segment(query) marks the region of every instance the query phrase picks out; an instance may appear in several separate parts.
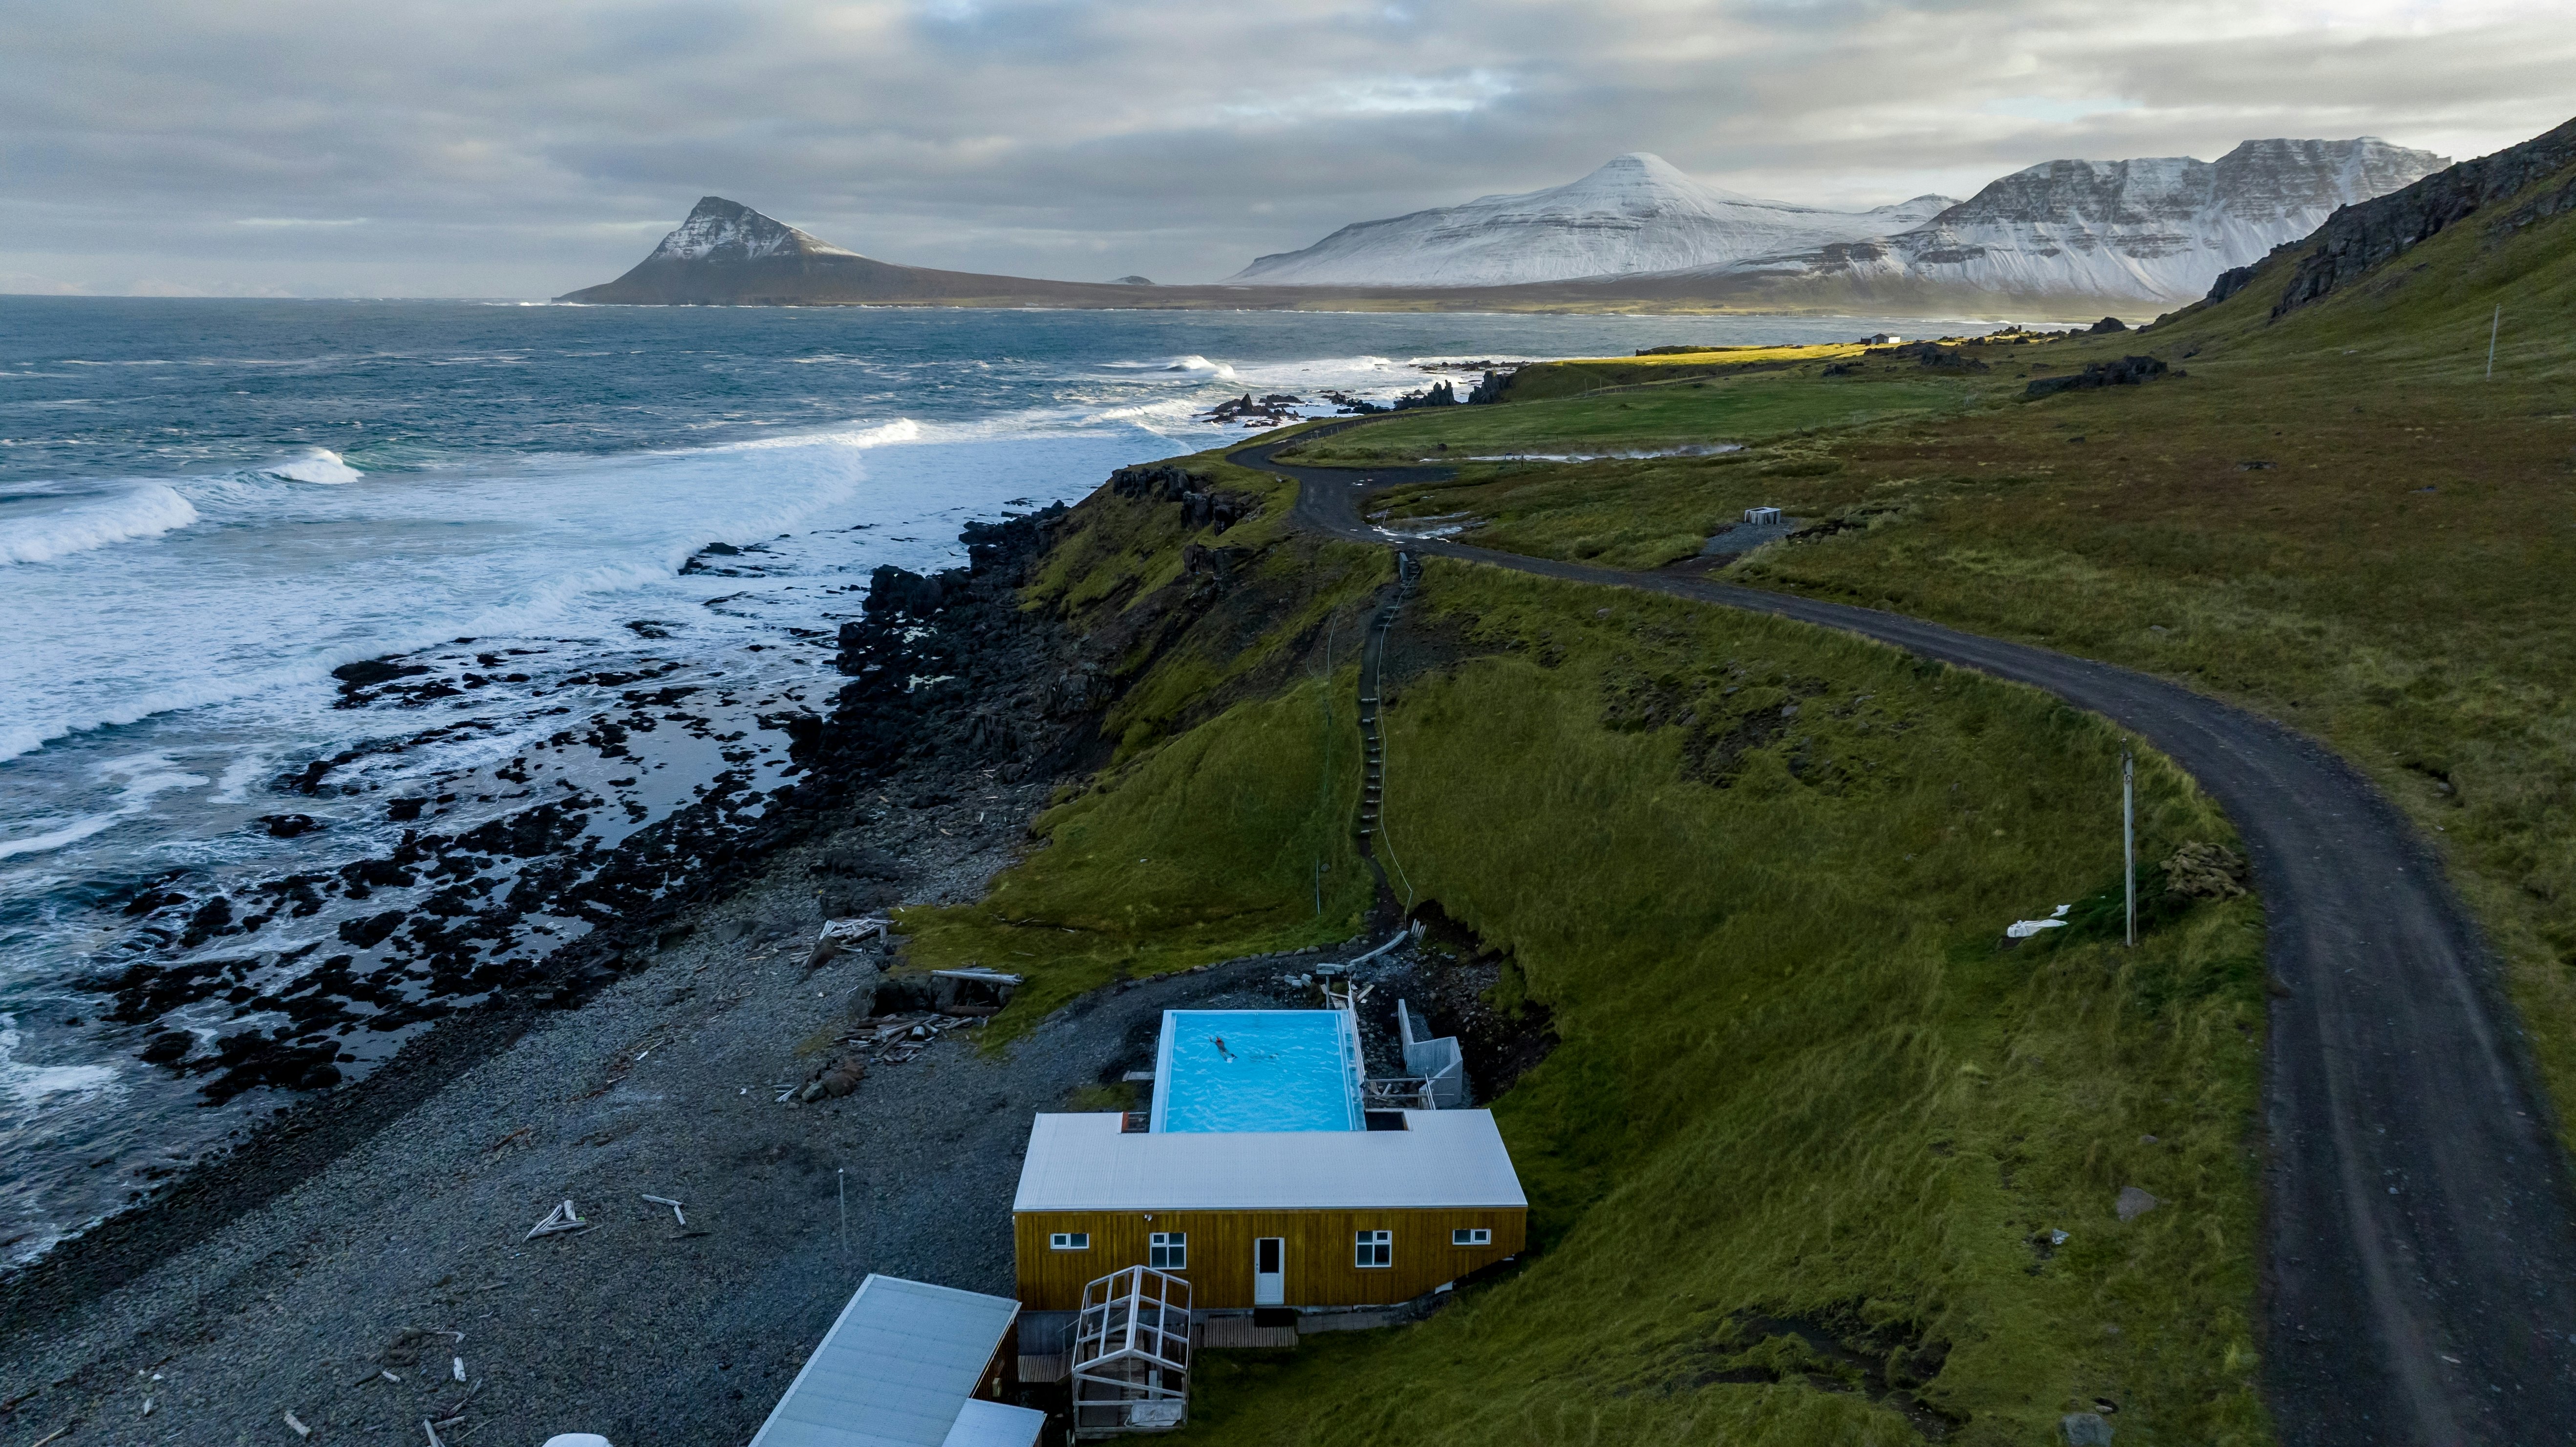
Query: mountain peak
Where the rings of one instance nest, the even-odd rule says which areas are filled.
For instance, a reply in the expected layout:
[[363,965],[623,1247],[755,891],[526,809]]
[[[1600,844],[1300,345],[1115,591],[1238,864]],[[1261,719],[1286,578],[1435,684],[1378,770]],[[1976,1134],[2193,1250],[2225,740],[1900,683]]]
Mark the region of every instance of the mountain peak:
[[680,226],[665,236],[649,259],[676,260],[745,261],[776,256],[856,255],[729,199],[711,195],[702,197]]
[[1883,237],[1918,223],[1931,213],[1907,207],[1852,213],[1757,199],[1703,184],[1651,152],[1620,154],[1571,183],[1532,192],[1483,196],[1461,205],[1347,226],[1304,250],[1261,257],[1228,281],[1311,285],[1479,286],[1683,270],[1825,244]]
[[1639,151],[1615,156],[1592,172],[1586,179],[1640,177],[1654,184],[1690,189],[1697,186],[1687,175],[1654,153]]
[[1965,201],[1875,248],[1787,260],[1776,270],[1846,275],[1879,286],[1905,280],[2004,294],[2128,297],[2160,304],[2198,299],[2220,273],[2256,262],[2275,246],[2309,235],[2339,208],[2396,190],[2446,164],[2440,156],[2367,137],[2343,140],[2273,138],[2242,142],[2213,163],[2186,156],[2047,161],[1999,178]]

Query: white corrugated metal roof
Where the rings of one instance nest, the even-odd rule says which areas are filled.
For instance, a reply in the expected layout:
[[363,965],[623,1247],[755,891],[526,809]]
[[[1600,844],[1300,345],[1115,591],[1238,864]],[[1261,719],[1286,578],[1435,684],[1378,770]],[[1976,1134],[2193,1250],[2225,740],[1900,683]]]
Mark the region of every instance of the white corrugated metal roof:
[[1409,1129],[1398,1131],[1213,1133],[1124,1133],[1118,1113],[1044,1114],[1035,1117],[1014,1211],[1430,1208],[1435,1207],[1526,1207],[1526,1198],[1489,1111],[1405,1111]]
[[753,1440],[752,1447],[945,1447],[953,1441],[983,1447],[988,1438],[951,1436],[1018,1309],[1016,1301],[873,1274],[864,1281]]
[[1035,1447],[1047,1419],[1044,1412],[981,1399],[968,1399],[941,1447]]

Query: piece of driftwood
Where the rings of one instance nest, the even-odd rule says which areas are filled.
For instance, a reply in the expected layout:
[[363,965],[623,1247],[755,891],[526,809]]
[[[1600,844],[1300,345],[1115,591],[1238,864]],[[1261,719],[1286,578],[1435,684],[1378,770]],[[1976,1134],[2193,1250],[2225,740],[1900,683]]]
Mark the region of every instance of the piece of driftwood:
[[444,1426],[461,1419],[467,1406],[479,1391],[481,1383],[479,1379],[470,1384],[467,1391],[453,1403],[443,1408],[434,1408],[439,1426]]
[[641,1199],[648,1203],[669,1207],[673,1211],[677,1224],[684,1229],[687,1225],[682,1209],[682,1203],[676,1200],[647,1194],[642,1194]]
[[841,952],[870,938],[888,935],[891,921],[875,917],[857,917],[831,920],[825,923],[809,954],[808,969],[815,968],[827,963]]
[[[311,1429],[300,1421],[292,1411],[283,1412],[283,1422],[302,1439],[311,1436]],[[37,1447],[42,1447],[41,1442]]]
[[567,1199],[528,1232],[524,1239],[533,1239],[542,1236],[588,1229],[591,1224],[579,1216],[571,1201]]
[[452,1379],[458,1383],[465,1383],[467,1379],[465,1368],[461,1356],[455,1356],[451,1358],[452,1366]]
[[[35,1442],[32,1447],[44,1447],[62,1437],[72,1429],[68,1425],[58,1429]],[[291,1413],[289,1417],[291,1423]]]
[[427,1439],[427,1447],[444,1447],[443,1443],[427,1418],[421,1419],[421,1425]]

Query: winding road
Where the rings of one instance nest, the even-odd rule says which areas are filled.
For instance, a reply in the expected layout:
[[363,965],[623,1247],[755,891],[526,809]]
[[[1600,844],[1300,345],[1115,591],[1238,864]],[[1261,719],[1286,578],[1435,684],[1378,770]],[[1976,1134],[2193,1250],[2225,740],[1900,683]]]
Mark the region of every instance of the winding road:
[[[2266,910],[2271,1004],[2264,1079],[2262,1302],[2265,1392],[2281,1441],[2296,1447],[2576,1443],[2576,1191],[2523,1058],[2495,963],[2413,827],[2364,777],[2324,746],[2277,723],[2149,675],[1893,614],[1674,575],[1633,573],[1428,540],[1402,540],[1411,551],[1576,582],[1651,591],[1830,627],[2043,690],[2120,724],[2180,763],[2239,827]],[[1447,477],[1439,467],[1353,471],[1278,463],[1279,441],[1235,450],[1228,460],[1300,483],[1292,521],[1308,531],[1381,546],[1398,540],[1364,523],[1362,501],[1380,487]]]

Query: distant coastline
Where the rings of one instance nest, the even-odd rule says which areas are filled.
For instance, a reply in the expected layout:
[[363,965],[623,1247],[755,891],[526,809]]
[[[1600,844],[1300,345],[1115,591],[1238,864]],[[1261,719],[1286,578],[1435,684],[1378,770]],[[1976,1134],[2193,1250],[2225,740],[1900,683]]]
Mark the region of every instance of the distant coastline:
[[1096,283],[1066,282],[915,267],[869,258],[722,197],[708,196],[645,259],[613,281],[563,294],[555,301],[591,305],[708,306],[897,306],[1008,309],[1296,311],[1529,314],[1866,315],[2072,321],[2100,316],[2105,299],[2089,293],[2027,293],[1864,277],[1668,272],[1478,286],[1208,285],[1164,286],[1132,280]]
[[856,259],[864,268],[791,262],[708,268],[691,275],[679,265],[635,269],[617,280],[553,298],[559,303],[601,306],[882,306],[978,309],[1264,311],[1601,315],[1858,316],[2088,322],[2124,304],[2097,296],[1863,285],[1761,276],[1680,276],[1597,279],[1484,287],[1353,287],[1084,283],[942,271]]

